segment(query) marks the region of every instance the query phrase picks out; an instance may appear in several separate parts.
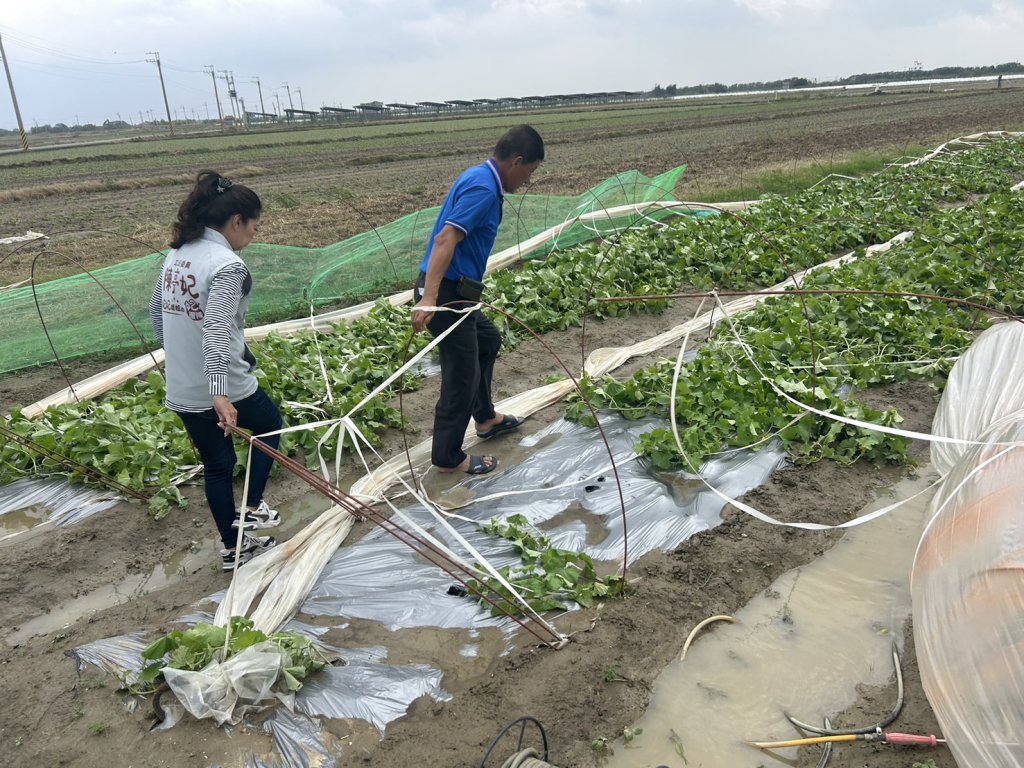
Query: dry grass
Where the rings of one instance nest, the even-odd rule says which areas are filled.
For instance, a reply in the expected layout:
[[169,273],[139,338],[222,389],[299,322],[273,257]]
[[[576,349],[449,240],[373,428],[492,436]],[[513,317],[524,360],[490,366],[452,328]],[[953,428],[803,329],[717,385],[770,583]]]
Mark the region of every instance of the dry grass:
[[[194,174],[180,174],[174,174],[139,177],[91,179],[73,182],[60,182],[22,187],[0,191],[0,204],[29,201],[55,197],[66,197],[90,193],[135,190],[190,184],[195,178]],[[266,169],[253,166],[246,166],[225,172],[226,177],[237,179],[261,176],[267,173]]]

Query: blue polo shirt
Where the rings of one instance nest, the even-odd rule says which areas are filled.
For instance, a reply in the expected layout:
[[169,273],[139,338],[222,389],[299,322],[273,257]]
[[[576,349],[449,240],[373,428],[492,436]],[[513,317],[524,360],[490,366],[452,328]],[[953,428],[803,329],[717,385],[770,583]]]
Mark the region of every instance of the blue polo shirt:
[[451,263],[444,277],[455,280],[465,276],[479,281],[483,281],[487,260],[495,241],[502,218],[503,189],[497,167],[492,158],[488,161],[463,172],[453,185],[442,207],[429,240],[426,253],[421,265],[421,271],[426,273],[435,238],[446,225],[451,225],[464,233],[465,237],[456,247]]

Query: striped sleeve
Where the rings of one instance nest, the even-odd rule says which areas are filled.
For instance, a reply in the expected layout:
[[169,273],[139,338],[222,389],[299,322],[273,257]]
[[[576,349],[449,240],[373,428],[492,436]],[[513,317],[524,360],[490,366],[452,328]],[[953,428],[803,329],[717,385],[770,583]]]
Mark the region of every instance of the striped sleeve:
[[202,349],[204,364],[204,373],[209,383],[210,395],[228,395],[227,387],[233,322],[243,295],[243,285],[248,272],[244,264],[239,263],[224,268],[217,272],[211,281],[203,321]]
[[162,272],[161,279],[158,280],[149,303],[149,312],[152,325],[158,345],[162,348],[164,344],[163,333],[162,287]]

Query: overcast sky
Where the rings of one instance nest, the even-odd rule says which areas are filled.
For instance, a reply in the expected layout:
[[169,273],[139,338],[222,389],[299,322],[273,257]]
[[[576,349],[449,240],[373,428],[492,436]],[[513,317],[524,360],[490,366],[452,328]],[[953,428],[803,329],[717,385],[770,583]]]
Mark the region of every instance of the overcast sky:
[[[1024,59],[1024,0],[202,0],[1,0],[0,30],[25,126],[50,123],[98,123],[119,118],[133,122],[165,114],[153,52],[159,52],[173,117],[217,117],[213,80],[203,67],[215,68],[222,105],[228,110],[222,70],[230,71],[248,110],[260,110],[259,89],[267,112],[288,107],[287,82],[294,107],[351,106],[365,101],[410,102],[618,90],[647,90],[658,84],[732,83],[795,77],[832,79],[862,72],[995,64]],[[11,99],[0,79],[0,129],[17,127]]]

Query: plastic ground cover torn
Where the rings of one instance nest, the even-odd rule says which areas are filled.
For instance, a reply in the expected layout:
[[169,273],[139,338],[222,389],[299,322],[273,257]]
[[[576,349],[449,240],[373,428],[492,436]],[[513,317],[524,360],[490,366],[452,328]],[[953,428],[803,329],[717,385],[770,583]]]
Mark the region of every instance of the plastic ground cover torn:
[[0,541],[25,534],[28,530],[44,525],[56,527],[73,525],[116,504],[122,498],[109,490],[92,488],[56,479],[40,479],[26,478],[7,485],[0,485]]
[[[339,648],[353,624],[377,626],[377,637],[406,630],[441,631],[454,655],[470,663],[478,657],[508,651],[519,627],[510,619],[493,617],[471,597],[449,592],[453,579],[380,529],[373,529],[357,542],[337,550],[298,611],[308,622],[293,620],[283,628],[314,638],[327,654],[344,661],[311,676],[293,698],[292,709],[280,705],[259,725],[272,734],[281,762],[263,762],[264,758],[247,758],[254,768],[309,765],[312,754],[330,766],[342,747],[318,723],[318,718],[364,720],[383,734],[388,723],[404,715],[413,701],[424,695],[440,702],[451,697],[442,689],[443,671],[427,664],[390,664],[388,647]],[[467,479],[455,487],[455,495],[479,500],[460,507],[449,523],[497,568],[519,562],[508,541],[480,532],[480,524],[521,514],[550,538],[553,546],[584,552],[597,561],[618,562],[623,553],[622,510],[608,451],[592,429],[561,420],[517,442],[526,460],[493,475]],[[670,550],[696,533],[717,526],[722,503],[699,479],[684,472],[655,472],[646,461],[635,460],[633,449],[641,434],[660,425],[656,420],[632,421],[609,415],[601,421],[614,457],[625,502],[630,562],[655,549]],[[739,451],[706,464],[703,478],[730,495],[739,495],[763,483],[785,458],[779,447],[772,445],[759,452]],[[122,678],[133,679],[141,667],[140,651],[148,644],[141,632],[84,645],[71,653],[81,667],[90,663]],[[402,511],[453,549],[458,545],[421,505]],[[172,713],[159,727],[173,727],[185,711],[167,695]],[[210,613],[197,612],[180,619],[184,626],[212,620]],[[219,603],[223,592],[209,598]],[[499,643],[485,642],[496,634]]]

